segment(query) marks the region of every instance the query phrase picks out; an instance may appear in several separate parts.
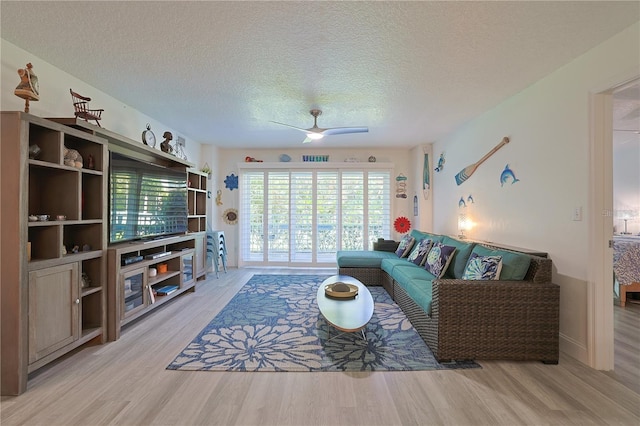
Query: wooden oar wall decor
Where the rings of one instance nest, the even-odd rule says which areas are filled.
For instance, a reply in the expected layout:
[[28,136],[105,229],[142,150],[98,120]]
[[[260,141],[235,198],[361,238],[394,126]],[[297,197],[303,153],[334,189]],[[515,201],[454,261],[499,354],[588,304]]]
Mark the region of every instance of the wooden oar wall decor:
[[503,146],[509,142],[509,137],[504,137],[501,142],[497,145],[488,153],[477,162],[473,164],[468,166],[459,172],[455,177],[457,185],[460,185],[468,179],[476,170],[479,166],[481,164],[491,156]]

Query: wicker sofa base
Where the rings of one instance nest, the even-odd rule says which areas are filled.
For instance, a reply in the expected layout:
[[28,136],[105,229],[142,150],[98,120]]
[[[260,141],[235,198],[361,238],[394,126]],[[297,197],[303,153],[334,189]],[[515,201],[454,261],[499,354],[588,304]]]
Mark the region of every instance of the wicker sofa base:
[[[433,299],[431,316],[429,315],[411,299],[400,285],[393,281],[393,298],[400,307],[439,361],[460,360],[537,360],[550,364],[557,364],[559,359],[559,286],[551,283],[539,283],[511,281],[496,282],[490,285],[459,280],[437,280],[433,282],[432,295]],[[391,278],[383,270],[383,281]]]
[[364,284],[368,286],[382,286],[382,270],[379,268],[367,268],[345,267],[340,267],[337,272],[341,275],[347,275],[356,278]]

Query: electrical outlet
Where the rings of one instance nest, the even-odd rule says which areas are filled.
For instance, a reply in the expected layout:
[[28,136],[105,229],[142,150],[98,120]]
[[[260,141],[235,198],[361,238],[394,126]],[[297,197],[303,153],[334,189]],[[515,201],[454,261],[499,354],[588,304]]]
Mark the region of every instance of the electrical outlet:
[[176,144],[176,145],[181,147],[185,147],[186,142],[184,137],[178,136],[177,135]]

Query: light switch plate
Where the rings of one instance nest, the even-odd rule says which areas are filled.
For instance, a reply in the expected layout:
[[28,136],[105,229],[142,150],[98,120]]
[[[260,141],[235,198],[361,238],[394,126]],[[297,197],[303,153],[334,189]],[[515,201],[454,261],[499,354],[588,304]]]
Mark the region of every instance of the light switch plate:
[[582,207],[580,206],[576,207],[574,207],[572,218],[573,221],[582,221]]

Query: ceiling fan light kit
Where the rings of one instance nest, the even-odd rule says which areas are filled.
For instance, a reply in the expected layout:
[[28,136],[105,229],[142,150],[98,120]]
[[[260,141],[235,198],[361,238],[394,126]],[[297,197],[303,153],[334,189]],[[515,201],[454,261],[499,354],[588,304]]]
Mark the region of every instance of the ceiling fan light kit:
[[306,129],[301,128],[287,124],[274,121],[270,122],[292,128],[306,133],[306,137],[303,141],[303,143],[307,143],[321,139],[326,135],[346,134],[353,133],[363,133],[368,132],[368,127],[346,127],[324,128],[317,127],[317,119],[322,113],[322,111],[318,109],[312,109],[308,112],[314,117],[314,123],[313,127]]

